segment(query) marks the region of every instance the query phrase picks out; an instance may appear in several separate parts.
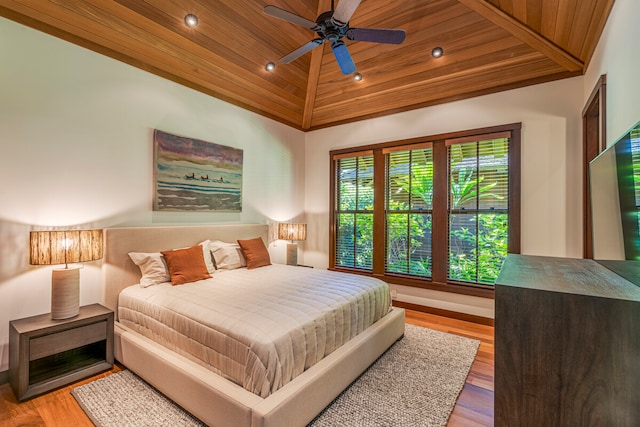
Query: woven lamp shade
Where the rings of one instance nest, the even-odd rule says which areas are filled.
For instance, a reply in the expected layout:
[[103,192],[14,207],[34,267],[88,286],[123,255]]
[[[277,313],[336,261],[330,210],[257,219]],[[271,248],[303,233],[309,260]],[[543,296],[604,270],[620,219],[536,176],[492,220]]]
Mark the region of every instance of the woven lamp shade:
[[282,240],[299,241],[306,240],[307,232],[307,224],[298,224],[282,223],[278,223],[278,238]]
[[64,231],[34,231],[30,233],[30,265],[46,265],[65,264],[65,269],[52,269],[51,308],[51,318],[56,319],[66,319],[78,315],[79,311],[80,290],[79,285],[79,268],[68,268],[68,263],[76,263],[96,260],[102,258],[103,238],[103,230],[68,230]]
[[32,231],[30,234],[30,264],[35,265],[50,265],[83,262],[97,260],[102,258],[103,243],[103,233],[101,229],[93,230],[42,231]]

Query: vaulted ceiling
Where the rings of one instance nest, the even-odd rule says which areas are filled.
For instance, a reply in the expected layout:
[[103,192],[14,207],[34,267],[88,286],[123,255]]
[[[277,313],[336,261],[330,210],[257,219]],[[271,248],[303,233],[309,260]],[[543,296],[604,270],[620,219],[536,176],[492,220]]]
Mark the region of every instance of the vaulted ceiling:
[[[607,0],[362,0],[350,21],[350,26],[401,29],[406,30],[406,40],[400,46],[347,40],[346,44],[363,79],[359,82],[341,73],[328,42],[288,64],[277,63],[279,59],[317,36],[313,31],[266,15],[263,10],[266,5],[273,5],[313,21],[323,12],[331,10],[331,0],[0,0],[0,15],[161,76],[220,99],[302,130],[321,128],[582,74],[586,69],[614,2]],[[199,25],[191,29],[183,23],[187,13],[197,14]],[[437,45],[444,49],[444,56],[433,59],[431,52]],[[273,72],[266,72],[265,65],[269,60],[278,64]]]

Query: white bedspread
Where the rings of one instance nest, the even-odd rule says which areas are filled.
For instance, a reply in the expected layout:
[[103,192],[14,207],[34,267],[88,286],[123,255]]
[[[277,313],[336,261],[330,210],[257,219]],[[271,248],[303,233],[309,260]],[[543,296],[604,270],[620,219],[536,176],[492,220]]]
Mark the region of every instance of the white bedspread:
[[122,324],[184,355],[260,396],[265,397],[272,393],[385,315],[389,311],[391,301],[387,284],[374,278],[310,268],[273,265],[253,270],[241,269],[217,272],[209,279],[178,286],[166,284],[145,288],[135,285],[127,288],[120,293],[118,310],[119,320]]

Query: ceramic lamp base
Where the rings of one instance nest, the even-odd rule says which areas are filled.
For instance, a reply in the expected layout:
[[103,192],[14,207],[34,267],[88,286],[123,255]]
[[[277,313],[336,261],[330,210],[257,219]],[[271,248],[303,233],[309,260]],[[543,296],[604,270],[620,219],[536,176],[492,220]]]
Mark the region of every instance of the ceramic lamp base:
[[54,269],[52,272],[51,312],[51,319],[65,319],[73,317],[79,314],[79,268],[69,268],[67,269]]
[[286,264],[289,265],[297,266],[297,262],[298,248],[296,243],[289,243],[287,244],[286,255]]

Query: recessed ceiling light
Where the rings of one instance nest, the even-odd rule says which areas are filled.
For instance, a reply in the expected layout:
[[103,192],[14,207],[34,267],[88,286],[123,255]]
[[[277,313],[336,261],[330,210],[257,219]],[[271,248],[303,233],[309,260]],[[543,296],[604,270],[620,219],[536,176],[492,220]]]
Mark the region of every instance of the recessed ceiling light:
[[431,53],[434,58],[439,58],[443,56],[444,52],[443,48],[441,47],[436,47],[434,48],[433,48]]
[[276,67],[275,63],[270,61],[265,66],[265,70],[269,72],[272,72]]
[[362,74],[358,72],[354,72],[352,76],[355,81],[361,81],[363,78]]
[[198,17],[194,14],[188,13],[190,14],[185,15],[184,20],[185,24],[189,27],[192,28],[198,25]]

